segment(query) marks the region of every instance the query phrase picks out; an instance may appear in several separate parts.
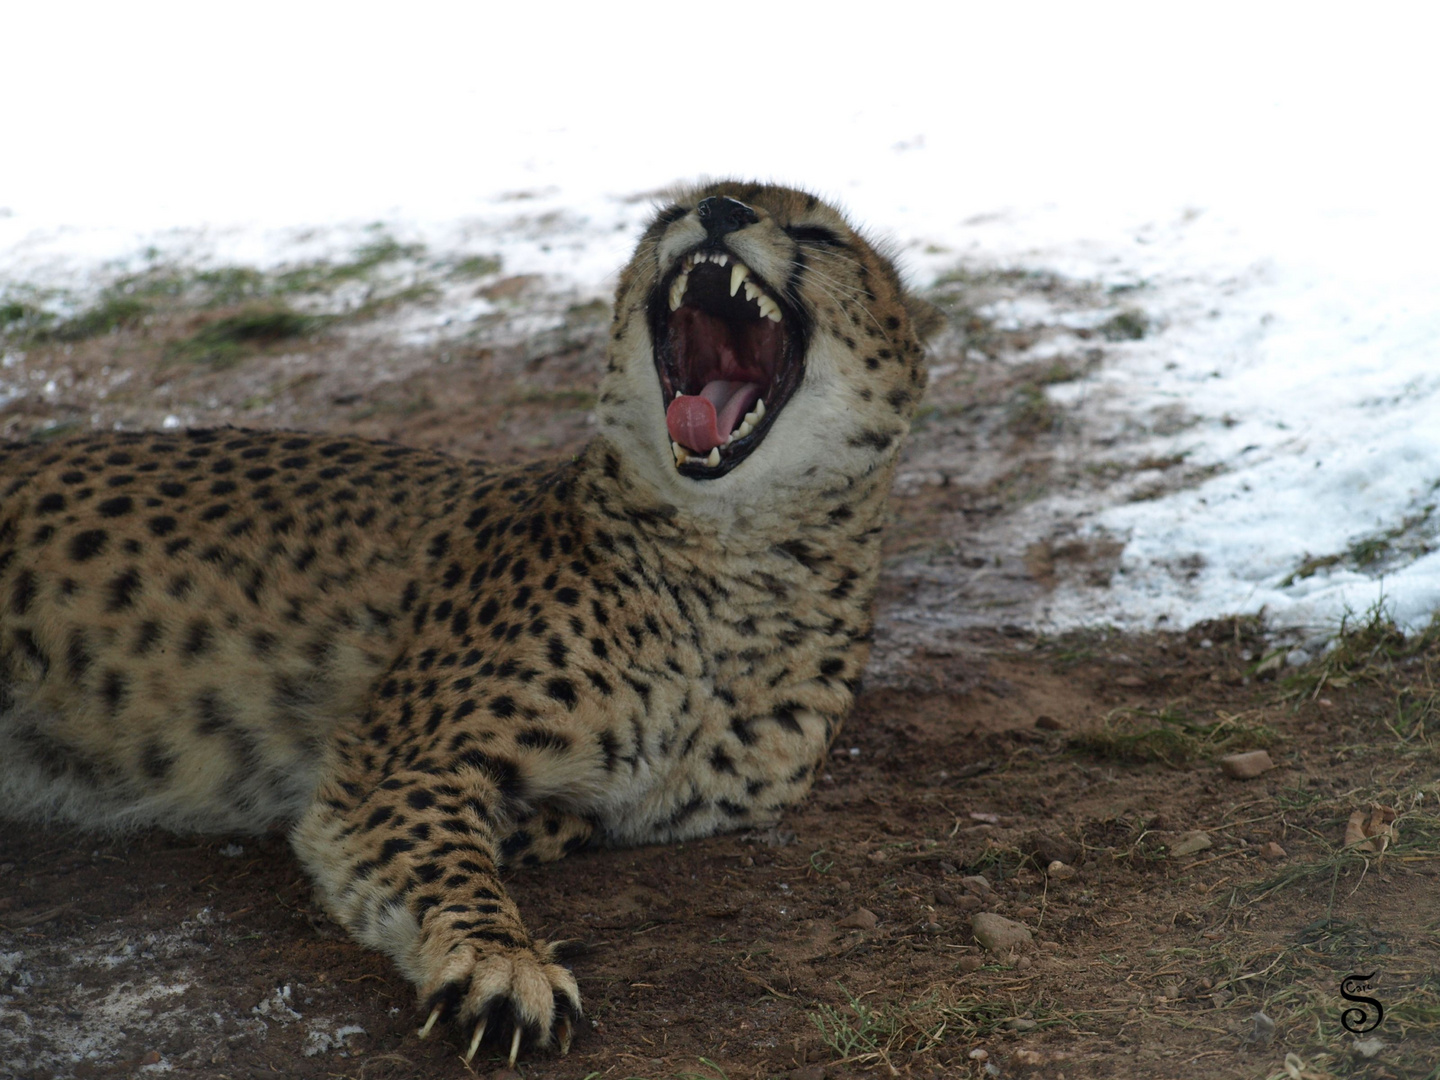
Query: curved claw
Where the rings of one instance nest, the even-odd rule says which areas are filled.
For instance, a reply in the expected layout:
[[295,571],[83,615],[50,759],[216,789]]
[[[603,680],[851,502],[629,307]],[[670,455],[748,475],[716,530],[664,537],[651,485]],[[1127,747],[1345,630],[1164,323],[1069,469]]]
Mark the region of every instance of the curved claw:
[[520,1046],[521,1040],[521,1026],[517,1023],[513,1031],[512,1040],[509,1056],[509,1067],[514,1068]]
[[433,1010],[426,1022],[417,1033],[418,1039],[425,1039],[429,1034],[440,1017],[443,1010],[442,1006],[437,1005]]
[[484,1036],[486,1028],[487,1021],[482,1019],[477,1026],[470,1042],[468,1050],[464,1056],[464,1060],[467,1065],[471,1062]]
[[561,1056],[568,1055],[573,1035],[573,1029],[569,1017],[563,1017],[557,1027],[557,1038]]

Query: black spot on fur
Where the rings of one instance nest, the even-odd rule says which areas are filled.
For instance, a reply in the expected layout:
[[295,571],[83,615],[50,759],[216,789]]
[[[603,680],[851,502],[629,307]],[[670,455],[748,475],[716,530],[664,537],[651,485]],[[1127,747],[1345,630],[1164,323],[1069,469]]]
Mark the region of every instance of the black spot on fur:
[[124,704],[128,691],[128,681],[122,673],[111,668],[105,672],[100,685],[100,693],[108,711],[112,717],[118,715]]
[[885,451],[890,445],[894,438],[893,434],[871,429],[862,432],[858,435],[852,436],[848,439],[849,445],[859,448],[868,447],[877,451]]
[[144,620],[138,629],[132,649],[132,655],[143,656],[158,642],[161,636],[161,627],[159,622],[154,620]]
[[95,529],[82,531],[72,538],[69,548],[69,555],[74,562],[84,562],[101,554],[107,545],[108,535],[104,530]]
[[573,682],[567,678],[553,678],[546,683],[546,692],[549,697],[564,704],[567,708],[573,710],[578,702],[578,697]]
[[11,601],[11,612],[18,616],[26,613],[38,590],[38,580],[35,574],[27,568],[22,570],[18,573],[12,586]]
[[75,630],[70,633],[67,649],[67,665],[71,678],[77,681],[81,679],[89,668],[91,663],[91,656],[83,630]]
[[561,733],[541,728],[527,728],[516,734],[515,741],[517,745],[526,748],[565,751],[572,747],[570,738]]
[[135,594],[141,586],[141,579],[137,569],[132,566],[110,580],[107,586],[107,610],[114,612],[125,610],[133,606]]
[[141,757],[141,768],[149,780],[162,783],[167,780],[172,769],[175,759],[166,749],[163,743],[157,738],[153,738],[144,745]]

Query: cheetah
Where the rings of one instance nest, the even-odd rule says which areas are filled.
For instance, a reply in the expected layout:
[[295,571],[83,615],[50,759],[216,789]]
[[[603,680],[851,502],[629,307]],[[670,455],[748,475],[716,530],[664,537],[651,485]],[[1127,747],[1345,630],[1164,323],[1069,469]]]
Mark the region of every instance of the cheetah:
[[816,196],[785,187],[728,181],[692,186],[655,214],[619,280],[593,439],[575,458],[508,469],[358,437],[233,429],[101,434],[0,450],[0,817],[94,828],[240,833],[285,829],[327,912],[359,942],[388,954],[417,989],[422,1037],[453,1021],[468,1062],[487,1039],[514,1061],[521,1048],[567,1051],[582,1007],[576,981],[554,944],[531,937],[498,875],[503,866],[551,861],[587,844],[643,845],[769,825],[808,792],[856,695],[870,647],[883,509],[900,445],[926,381],[922,341],[940,325],[937,311],[905,291],[891,260]]

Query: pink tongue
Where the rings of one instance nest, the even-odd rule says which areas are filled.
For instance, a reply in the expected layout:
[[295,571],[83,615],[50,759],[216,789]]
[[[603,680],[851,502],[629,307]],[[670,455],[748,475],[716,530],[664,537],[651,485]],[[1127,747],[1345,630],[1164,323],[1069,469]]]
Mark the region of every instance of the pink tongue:
[[692,451],[703,453],[723,444],[738,424],[740,419],[760,397],[761,387],[753,382],[714,380],[707,384],[698,395],[677,395],[667,410],[667,427],[673,440]]

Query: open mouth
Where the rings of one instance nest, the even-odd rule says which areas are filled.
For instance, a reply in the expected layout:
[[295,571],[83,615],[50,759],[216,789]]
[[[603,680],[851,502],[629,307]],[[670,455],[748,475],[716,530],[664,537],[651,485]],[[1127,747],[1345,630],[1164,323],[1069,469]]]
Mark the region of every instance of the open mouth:
[[702,480],[722,476],[752,453],[766,437],[801,378],[806,325],[800,312],[784,301],[731,253],[719,250],[698,250],[686,256],[661,283],[651,304],[652,334],[675,467],[685,476]]

